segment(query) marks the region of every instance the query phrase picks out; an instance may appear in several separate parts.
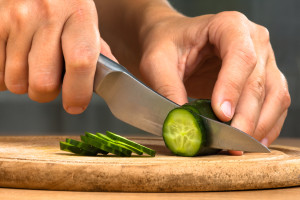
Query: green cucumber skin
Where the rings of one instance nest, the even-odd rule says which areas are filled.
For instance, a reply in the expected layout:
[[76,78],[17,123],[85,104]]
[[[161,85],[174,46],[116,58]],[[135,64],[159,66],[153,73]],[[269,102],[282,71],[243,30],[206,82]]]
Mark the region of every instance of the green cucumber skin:
[[117,140],[113,140],[113,139],[101,133],[96,133],[96,135],[108,141],[109,142],[111,142],[117,145],[136,153],[136,154],[141,155],[143,154],[143,152],[125,143],[121,142]]
[[188,106],[194,108],[193,111],[196,111],[198,115],[199,114],[210,119],[212,119],[226,124],[229,125],[231,124],[231,121],[226,122],[222,122],[215,114],[212,108],[211,104],[211,100],[207,99],[199,99],[185,104],[182,106]]
[[97,148],[99,148],[110,153],[117,155],[118,156],[127,157],[129,156],[117,150],[111,148],[100,142],[99,141],[89,137],[83,136],[82,136],[87,144],[89,144]]
[[117,145],[102,138],[93,134],[86,132],[85,135],[87,138],[92,138],[94,140],[99,141],[97,142],[105,145],[117,151],[122,152],[122,154],[126,155],[127,156],[131,156],[132,151],[131,151],[126,148],[127,149],[120,147],[122,146]]
[[214,113],[212,108],[211,105],[211,101],[207,99],[201,99],[190,102],[184,105],[188,105],[193,107],[199,112],[196,114],[199,114],[208,118],[213,119],[219,121],[220,121]]
[[81,137],[82,142],[93,147],[97,149],[97,152],[102,154],[105,155],[106,155],[110,152],[101,149],[101,148],[96,147],[92,145],[87,142],[86,136],[81,135],[80,137]]
[[156,151],[154,150],[137,143],[133,141],[129,140],[126,138],[116,134],[109,131],[106,131],[106,136],[111,138],[112,139],[116,141],[121,141],[119,142],[125,143],[151,156],[152,157],[154,157],[156,153]]
[[64,142],[60,142],[60,148],[61,150],[71,152],[79,155],[88,156],[96,156],[97,154],[97,152],[93,152],[87,151],[83,149],[77,147],[71,144]]
[[98,153],[99,149],[87,144],[73,139],[67,138],[66,139],[66,143],[68,143],[84,150],[89,151],[94,153]]

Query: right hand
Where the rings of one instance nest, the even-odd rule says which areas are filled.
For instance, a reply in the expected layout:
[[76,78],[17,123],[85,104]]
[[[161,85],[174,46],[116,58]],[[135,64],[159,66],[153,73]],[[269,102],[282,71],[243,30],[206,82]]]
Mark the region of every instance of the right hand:
[[[40,0],[36,1],[26,0],[0,0],[0,91],[8,90],[16,94],[23,94],[27,93],[32,100],[39,102],[48,102],[54,100],[62,89],[63,106],[68,113],[74,114],[78,114],[84,111],[88,105],[92,95],[93,89],[93,83],[97,60],[100,52],[115,60],[107,44],[100,38],[100,34],[98,28],[98,18],[96,9],[93,0]],[[62,80],[62,74],[65,66],[65,73]]]

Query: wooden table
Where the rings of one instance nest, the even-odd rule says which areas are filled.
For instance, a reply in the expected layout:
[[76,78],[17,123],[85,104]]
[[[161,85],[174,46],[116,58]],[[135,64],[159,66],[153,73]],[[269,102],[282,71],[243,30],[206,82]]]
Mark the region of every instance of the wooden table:
[[[103,200],[110,199],[133,199],[131,200],[140,199],[146,200],[151,199],[187,199],[185,200],[194,199],[234,199],[268,199],[277,200],[282,199],[286,200],[291,199],[300,199],[300,187],[293,187],[291,188],[274,189],[262,190],[242,191],[220,192],[201,192],[179,193],[127,193],[105,192],[83,192],[61,191],[32,190],[0,188],[0,199],[10,200],[11,199],[33,200],[38,199],[42,199],[49,200],[47,199],[73,200],[98,198]],[[300,147],[300,139],[296,139],[280,138],[273,144],[277,144]]]

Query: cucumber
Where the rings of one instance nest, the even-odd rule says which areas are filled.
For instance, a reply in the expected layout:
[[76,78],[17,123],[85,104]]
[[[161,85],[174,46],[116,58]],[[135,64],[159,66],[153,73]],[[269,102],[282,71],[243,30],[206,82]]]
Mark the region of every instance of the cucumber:
[[128,156],[119,151],[111,148],[100,142],[99,141],[89,137],[83,136],[81,136],[81,139],[85,141],[84,142],[95,147],[107,152],[114,154],[118,156],[122,156],[123,157]]
[[74,139],[66,138],[66,143],[72,144],[73,145],[84,150],[97,153],[107,154],[109,153],[100,149],[90,145],[86,143],[75,140]]
[[75,146],[71,144],[64,142],[60,142],[60,148],[61,150],[70,152],[81,155],[89,156],[93,156],[97,155],[97,152],[93,152],[82,149]]
[[196,100],[196,101],[189,103],[174,109],[170,111],[165,120],[163,126],[163,138],[166,145],[168,149],[172,151],[175,155],[184,156],[194,156],[201,155],[214,154],[220,151],[220,150],[207,147],[208,138],[206,132],[206,128],[200,115],[213,119],[218,120],[212,109],[211,104],[209,100]]
[[[82,155],[89,155],[94,156],[100,153],[106,155],[109,153],[116,154],[114,155],[125,157],[130,157],[133,152],[139,155],[143,155],[144,151],[150,153],[152,157],[155,155],[155,151],[146,147],[145,147],[127,139],[116,134],[111,133],[114,137],[118,138],[117,140],[100,133],[93,134],[86,131],[85,135],[81,135],[81,141],[73,140],[75,139],[66,138],[66,142],[60,142],[60,149],[66,151],[71,152]],[[135,147],[136,145],[139,149]],[[129,144],[135,145],[133,146]]]
[[[109,147],[110,148],[114,150],[119,152],[125,156],[131,156],[132,151],[129,150],[129,149],[122,147],[121,146],[116,144],[112,142],[102,138],[103,137],[100,137],[88,132],[86,132],[85,135],[88,139],[92,139],[97,142],[103,146]],[[100,148],[103,150],[105,149]]]
[[131,151],[137,153],[135,154],[141,155],[144,153],[138,149],[137,149],[134,147],[125,143],[115,140],[114,140],[107,136],[101,133],[96,133],[97,136],[102,138],[110,142],[115,143],[115,144],[120,146]]
[[212,119],[219,121],[220,121],[214,113],[212,108],[211,105],[211,101],[207,99],[198,99],[200,100],[196,100],[183,105],[182,107],[188,107],[193,108],[193,111],[196,112],[196,113],[206,117]]
[[127,138],[121,136],[116,134],[109,131],[106,131],[106,136],[116,141],[118,141],[124,143],[141,151],[144,153],[145,153],[153,157],[154,157],[156,153],[157,152],[149,148],[135,142],[127,139]]

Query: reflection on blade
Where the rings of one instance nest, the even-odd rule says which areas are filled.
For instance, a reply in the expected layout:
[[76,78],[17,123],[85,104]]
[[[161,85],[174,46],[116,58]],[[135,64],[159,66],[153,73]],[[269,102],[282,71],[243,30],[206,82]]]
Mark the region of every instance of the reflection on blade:
[[178,106],[178,105],[170,101],[139,82],[131,76],[123,72],[115,71],[108,74],[98,86],[94,91],[101,96],[105,100],[109,107],[112,113],[119,119],[133,126],[153,134],[160,136],[162,135],[162,126],[165,119],[169,111]]
[[208,137],[209,135],[208,142],[209,142],[208,146],[212,148],[216,148],[230,150],[236,150],[252,152],[270,153],[269,149],[254,138],[251,136],[235,128],[225,124],[209,119],[205,117],[201,116],[205,122],[206,127],[208,132]]

